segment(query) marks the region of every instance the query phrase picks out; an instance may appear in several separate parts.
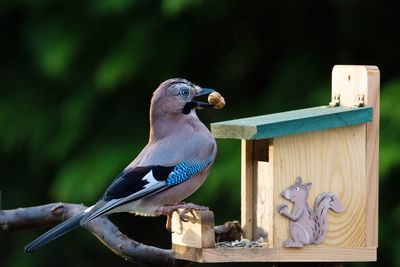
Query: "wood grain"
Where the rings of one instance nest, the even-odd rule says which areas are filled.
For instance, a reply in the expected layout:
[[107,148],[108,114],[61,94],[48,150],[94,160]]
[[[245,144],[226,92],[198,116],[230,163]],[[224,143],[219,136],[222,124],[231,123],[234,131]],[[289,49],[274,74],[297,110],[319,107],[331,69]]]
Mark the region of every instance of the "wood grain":
[[[272,141],[263,139],[265,140],[255,141],[255,154],[267,154],[254,159],[261,159],[268,158],[268,161],[258,160],[254,161],[255,166],[254,170],[253,185],[253,209],[254,215],[252,240],[256,240],[261,237],[267,240],[273,240],[273,217],[274,209],[272,203],[273,203],[272,164],[273,157],[272,156]],[[273,246],[272,242],[268,242],[270,248]]]
[[177,258],[182,259],[200,262],[277,262],[354,262],[361,261],[365,262],[370,261],[376,261],[376,249],[367,247],[363,248],[344,248],[322,247],[310,246],[305,248],[299,249],[273,248],[218,248],[196,249],[174,245],[173,249]]
[[327,129],[355,125],[372,121],[372,109],[369,107],[353,108],[339,107],[330,107],[322,106],[317,107],[284,112],[260,116],[215,123],[211,124],[211,130],[215,138],[232,138],[250,140],[257,140],[290,135]]
[[215,247],[214,217],[213,211],[193,211],[194,216],[190,213],[184,216],[189,222],[185,222],[181,221],[177,213],[173,213],[172,224],[172,243],[179,245],[196,248],[204,248]]
[[[283,190],[294,183],[296,177],[300,175],[303,179],[303,183],[312,182],[312,187],[310,191],[308,202],[312,208],[316,196],[323,192],[332,192],[336,194],[345,210],[341,213],[328,212],[328,231],[325,241],[318,246],[325,247],[365,247],[365,200],[368,196],[365,193],[365,132],[367,127],[363,125],[346,127],[317,132],[277,138],[274,139],[274,153],[273,176],[274,195],[273,200],[275,209],[281,203],[286,203],[291,211],[293,204],[287,201],[280,195]],[[274,247],[283,247],[283,241],[289,237],[288,219],[275,211],[273,219],[274,227]]]
[[332,97],[336,94],[340,94],[340,101],[342,106],[353,106],[358,95],[363,94],[364,96],[365,105],[373,107],[373,121],[367,124],[366,135],[366,177],[367,181],[366,188],[366,218],[366,245],[378,247],[378,199],[379,177],[379,137],[380,105],[380,74],[379,69],[375,66],[348,66],[338,65],[333,68],[332,75]]
[[242,140],[241,143],[241,214],[242,236],[245,238],[251,239],[253,235],[253,172],[254,164],[253,166],[254,146],[254,142],[252,141]]
[[339,262],[277,262],[273,264],[273,267],[342,267],[344,266],[343,263]]

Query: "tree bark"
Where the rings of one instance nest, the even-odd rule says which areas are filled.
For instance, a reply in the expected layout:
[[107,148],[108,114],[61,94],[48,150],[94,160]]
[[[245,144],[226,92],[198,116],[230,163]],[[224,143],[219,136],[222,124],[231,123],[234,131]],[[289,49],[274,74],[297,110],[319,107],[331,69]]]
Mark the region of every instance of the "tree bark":
[[[131,239],[119,231],[119,229],[105,216],[101,216],[81,226],[90,232],[94,235],[107,247],[119,256],[129,261],[149,266],[162,266],[173,267],[188,266],[190,262],[179,260],[175,258],[171,250],[163,249],[143,244]],[[53,203],[46,205],[8,210],[0,210],[0,229],[4,231],[16,231],[35,228],[52,226],[61,222],[79,213],[88,207],[82,205],[62,203]]]

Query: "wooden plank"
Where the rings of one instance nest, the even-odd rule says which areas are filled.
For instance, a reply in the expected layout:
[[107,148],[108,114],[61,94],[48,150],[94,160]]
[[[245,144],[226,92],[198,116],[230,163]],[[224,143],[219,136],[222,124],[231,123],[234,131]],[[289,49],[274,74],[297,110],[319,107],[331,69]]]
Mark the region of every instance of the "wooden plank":
[[[312,181],[312,186],[309,192],[308,202],[313,208],[316,196],[324,192],[331,192],[337,195],[344,208],[344,212],[340,213],[329,211],[327,215],[328,231],[326,238],[319,246],[328,247],[366,247],[365,232],[365,212],[366,205],[365,199],[369,197],[365,194],[366,187],[365,176],[365,140],[366,124],[353,126],[331,129],[323,131],[276,138],[274,140],[274,160],[273,169],[274,181],[273,204],[275,208],[282,203],[286,203],[291,211],[293,204],[282,197],[281,193],[284,189],[293,184],[297,176],[301,176],[304,183]],[[274,225],[274,247],[283,247],[283,241],[289,238],[289,222],[287,218],[281,215],[275,210],[273,221]]]
[[277,262],[273,264],[273,267],[344,267],[343,263],[339,262],[296,262]]
[[366,245],[378,247],[378,199],[379,177],[379,142],[380,98],[380,76],[379,69],[375,66],[344,66],[338,65],[333,68],[332,75],[332,97],[340,93],[340,101],[342,106],[354,106],[358,95],[363,94],[365,105],[373,107],[373,121],[367,124],[366,133],[366,177],[367,181],[366,190],[367,200],[366,207]]
[[215,247],[214,217],[213,212],[211,211],[193,211],[194,216],[190,213],[184,216],[189,222],[185,222],[181,221],[177,213],[173,213],[172,224],[172,243],[183,246],[195,248],[202,248]]
[[[262,237],[265,240],[273,240],[273,218],[274,208],[272,204],[273,197],[273,193],[272,160],[273,160],[272,153],[272,140],[263,139],[265,140],[261,140],[255,141],[255,145],[254,149],[255,153],[255,159],[254,164],[255,164],[253,180],[253,209],[254,213],[253,218],[253,240],[257,240]],[[272,247],[272,242],[268,242],[269,247]],[[263,161],[266,157],[269,161]]]
[[256,172],[255,177],[253,199],[253,209],[254,213],[253,224],[253,235],[252,239],[255,240],[259,239],[261,237],[266,240],[268,237],[268,226],[272,226],[270,215],[272,215],[271,210],[271,204],[272,196],[268,194],[267,188],[271,188],[268,185],[268,176],[269,168],[270,164],[267,162],[257,161],[255,170]]
[[254,154],[253,151],[254,145],[253,141],[242,140],[241,145],[241,216],[242,236],[248,239],[252,239],[253,235],[253,172],[253,158]]
[[203,249],[199,248],[188,247],[186,246],[175,244],[173,242],[172,246],[172,250],[175,258],[178,259],[196,262],[203,262],[202,253],[203,253]]
[[378,232],[379,188],[379,135],[380,113],[380,74],[378,68],[374,69],[368,69],[368,86],[365,93],[365,98],[366,104],[373,107],[373,121],[367,125],[366,142],[367,142],[366,149],[366,168],[367,186],[366,190],[368,195],[366,206],[366,245],[371,246],[378,247]]
[[372,121],[372,107],[351,108],[340,107],[329,107],[323,106],[311,108],[259,116],[221,122],[211,124],[211,130],[215,138],[230,138],[250,140],[256,140],[296,134],[346,126],[354,125]]
[[376,248],[320,248],[308,247],[303,249],[269,248],[262,248],[240,249],[234,252],[232,251],[225,251],[228,253],[224,258],[224,253],[220,253],[217,249],[204,249],[202,252],[202,258],[203,262],[244,262],[242,261],[251,262],[261,262],[265,261],[270,262],[361,262],[376,261]]
[[[363,262],[376,261],[376,248],[364,247],[366,248],[345,248],[323,247],[310,246],[305,248],[299,249],[273,248],[210,248],[198,250],[187,248],[174,248],[174,252],[176,249],[182,253],[174,255],[179,259],[183,259],[192,261],[216,263],[219,262]],[[184,254],[185,251],[189,253]]]

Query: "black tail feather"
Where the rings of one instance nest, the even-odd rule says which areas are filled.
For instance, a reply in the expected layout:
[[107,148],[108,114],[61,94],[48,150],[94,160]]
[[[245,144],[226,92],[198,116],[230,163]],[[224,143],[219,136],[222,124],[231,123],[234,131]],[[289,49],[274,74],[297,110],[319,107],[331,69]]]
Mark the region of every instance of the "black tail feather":
[[51,229],[30,243],[25,247],[25,252],[29,253],[34,252],[41,247],[52,241],[57,238],[79,227],[81,219],[86,215],[82,212],[82,213],[78,214],[63,222]]

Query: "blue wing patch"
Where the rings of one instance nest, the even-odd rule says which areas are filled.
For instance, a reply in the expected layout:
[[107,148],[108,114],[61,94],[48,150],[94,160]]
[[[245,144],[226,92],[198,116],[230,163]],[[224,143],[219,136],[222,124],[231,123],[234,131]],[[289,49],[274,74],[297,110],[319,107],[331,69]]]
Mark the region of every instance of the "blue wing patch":
[[181,163],[177,164],[168,177],[167,176],[166,182],[168,186],[173,186],[181,183],[187,180],[195,174],[203,170],[209,165],[211,161],[211,157],[210,157],[204,161],[201,162],[196,160],[188,160]]
[[179,184],[187,180],[199,172],[207,168],[213,159],[210,157],[204,161],[192,160],[188,160],[180,163],[175,166],[166,167],[162,166],[158,166],[138,167],[122,172],[106,191],[101,200],[87,212],[80,222],[81,225],[124,204],[149,196]]

